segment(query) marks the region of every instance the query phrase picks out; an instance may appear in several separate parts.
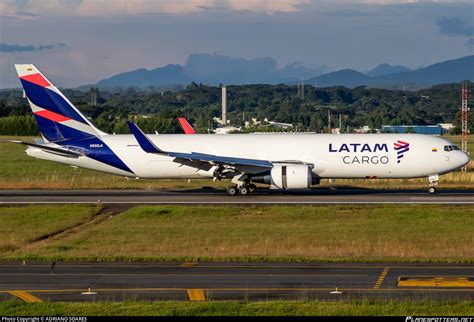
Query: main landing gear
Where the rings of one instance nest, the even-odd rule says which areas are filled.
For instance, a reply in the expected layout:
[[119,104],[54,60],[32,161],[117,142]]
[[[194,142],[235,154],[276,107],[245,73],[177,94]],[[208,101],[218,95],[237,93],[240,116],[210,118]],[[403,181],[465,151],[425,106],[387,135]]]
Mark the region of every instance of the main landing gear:
[[241,195],[247,195],[256,191],[256,186],[253,184],[243,184],[239,187],[235,185],[229,186],[227,189],[227,193],[232,196],[237,195],[237,193]]
[[439,175],[437,174],[433,175],[430,175],[428,179],[429,181],[429,187],[428,191],[431,195],[432,194],[436,193],[436,186],[438,185]]

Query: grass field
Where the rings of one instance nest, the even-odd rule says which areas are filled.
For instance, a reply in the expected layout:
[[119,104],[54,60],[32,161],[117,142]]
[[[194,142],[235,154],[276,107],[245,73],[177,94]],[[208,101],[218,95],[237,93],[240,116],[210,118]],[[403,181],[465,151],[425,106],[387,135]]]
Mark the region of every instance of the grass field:
[[257,302],[171,302],[102,302],[72,303],[56,302],[34,303],[25,303],[16,301],[0,302],[0,310],[3,316],[132,316],[276,316],[343,316],[347,315],[370,316],[390,315],[401,316],[456,316],[460,315],[465,316],[474,315],[474,303],[468,301],[444,302],[430,301],[426,302],[392,301],[327,302],[313,301],[279,301]]
[[[171,188],[198,187],[209,185],[218,186],[219,182],[213,183],[209,180],[193,180],[190,184],[185,180],[137,180],[133,179],[127,180],[123,177],[102,173],[95,171],[83,169],[75,169],[67,165],[33,158],[26,155],[24,146],[12,143],[0,142],[0,189],[148,189]],[[33,138],[27,137],[19,137],[14,139],[20,140],[33,141]],[[225,182],[220,182],[223,188],[225,186]],[[4,139],[7,137],[0,137]]]
[[84,206],[69,205],[65,206],[43,206],[39,207],[35,206],[19,207],[0,207],[0,255],[14,251],[34,242],[38,241],[91,220],[100,210],[100,208]]
[[[157,261],[176,260],[276,261],[397,261],[408,262],[425,261],[448,262],[474,262],[474,206],[389,205],[375,206],[335,205],[331,206],[303,206],[299,207],[283,206],[192,206],[140,206],[114,216],[93,225],[85,225],[68,234],[61,234],[40,242],[12,244],[10,237],[0,239],[1,259],[110,260],[153,260]],[[45,219],[56,212],[49,207],[37,206],[26,211],[22,208],[7,208],[10,216],[0,216],[0,226],[5,236],[15,236],[46,225]],[[97,209],[78,208],[89,216]],[[69,209],[72,215],[79,210],[66,207],[57,209]],[[16,224],[7,224],[12,217],[16,218]],[[41,214],[31,218],[27,212]],[[28,225],[20,224],[29,219]]]
[[[217,188],[223,188],[228,185],[228,181],[193,180],[189,183],[185,180],[137,180],[133,179],[127,180],[121,177],[83,169],[75,169],[69,166],[33,158],[26,155],[24,146],[11,143],[0,142],[0,189],[123,189],[143,189],[178,188],[200,188],[204,186],[211,186]],[[427,179],[379,180],[345,180],[340,179],[330,182],[326,180],[322,180],[322,186],[348,186],[378,188],[427,188]],[[454,172],[440,177],[440,188],[474,188],[474,171],[467,173]],[[470,135],[470,141],[471,157],[474,156],[474,135]],[[457,143],[460,137],[447,137]],[[14,138],[33,141],[33,138],[26,137],[24,138]],[[0,137],[1,140],[8,137]]]

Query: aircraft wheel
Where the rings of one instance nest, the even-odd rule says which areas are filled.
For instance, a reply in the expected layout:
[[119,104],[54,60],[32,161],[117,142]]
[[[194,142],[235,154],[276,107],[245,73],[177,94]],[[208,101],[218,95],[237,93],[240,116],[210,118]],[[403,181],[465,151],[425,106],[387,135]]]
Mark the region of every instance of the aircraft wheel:
[[249,184],[248,187],[249,192],[251,193],[255,192],[257,187],[256,186],[255,184]]
[[233,196],[237,194],[237,188],[235,186],[231,186],[227,188],[227,193],[231,196]]
[[436,190],[434,187],[430,187],[428,190],[429,193],[431,194],[435,194]]
[[242,195],[248,195],[249,193],[249,188],[246,186],[244,185],[239,188],[239,193]]

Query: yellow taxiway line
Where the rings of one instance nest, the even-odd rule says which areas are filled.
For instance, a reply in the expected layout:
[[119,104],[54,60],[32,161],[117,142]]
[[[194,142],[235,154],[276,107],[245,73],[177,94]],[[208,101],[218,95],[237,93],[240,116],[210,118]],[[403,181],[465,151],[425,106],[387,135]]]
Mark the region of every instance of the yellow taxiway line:
[[185,262],[179,265],[179,267],[191,267],[196,266],[200,263],[193,261],[188,261],[190,262]]
[[32,295],[25,291],[9,291],[10,294],[16,297],[21,299],[26,302],[32,302],[30,303],[37,302],[42,302],[42,300],[41,299],[37,297]]
[[190,300],[193,301],[205,301],[204,289],[187,289],[187,292]]
[[375,289],[379,289],[383,282],[385,278],[388,273],[389,269],[389,267],[385,267],[384,269],[377,280],[373,288]]
[[400,276],[397,281],[397,286],[400,287],[455,287],[474,288],[474,277],[464,276]]

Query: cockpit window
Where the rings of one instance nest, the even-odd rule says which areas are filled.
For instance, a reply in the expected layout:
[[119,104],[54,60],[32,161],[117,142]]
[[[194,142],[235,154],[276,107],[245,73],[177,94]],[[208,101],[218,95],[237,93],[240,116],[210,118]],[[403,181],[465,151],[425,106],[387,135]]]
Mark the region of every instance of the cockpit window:
[[444,146],[444,151],[448,151],[447,152],[455,150],[460,150],[458,149],[460,148],[455,145],[448,145]]

